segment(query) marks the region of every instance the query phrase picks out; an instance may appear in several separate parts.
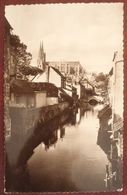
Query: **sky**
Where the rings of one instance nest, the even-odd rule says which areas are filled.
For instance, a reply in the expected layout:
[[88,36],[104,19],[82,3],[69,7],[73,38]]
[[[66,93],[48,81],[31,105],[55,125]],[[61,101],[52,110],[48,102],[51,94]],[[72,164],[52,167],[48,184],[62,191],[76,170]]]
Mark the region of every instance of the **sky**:
[[110,71],[114,52],[123,50],[123,3],[74,3],[72,4],[54,4],[26,5],[6,6],[5,11],[5,15],[9,22],[13,28],[13,33],[19,36],[21,41],[22,42],[27,45],[27,50],[31,53],[33,57],[31,65],[37,66],[37,60],[40,44],[40,42],[43,42],[44,49],[46,53],[46,61],[80,61],[81,65],[89,72],[104,72],[106,73]]

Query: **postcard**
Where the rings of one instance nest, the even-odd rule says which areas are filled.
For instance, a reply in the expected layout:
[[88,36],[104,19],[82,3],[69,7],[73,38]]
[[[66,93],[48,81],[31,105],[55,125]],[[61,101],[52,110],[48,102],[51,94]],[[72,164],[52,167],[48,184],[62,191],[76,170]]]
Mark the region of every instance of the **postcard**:
[[49,3],[12,3],[5,3],[4,12],[1,22],[3,20],[3,35],[1,39],[3,44],[3,78],[2,84],[4,89],[3,102],[4,106],[3,111],[4,133],[3,160],[3,193],[26,193],[55,193],[70,193],[96,194],[100,193],[109,194],[126,194],[124,175],[124,155],[125,151],[123,142],[125,134],[124,120],[125,112],[124,98],[125,88],[125,39],[124,35],[125,27],[124,23],[126,2],[115,2]]

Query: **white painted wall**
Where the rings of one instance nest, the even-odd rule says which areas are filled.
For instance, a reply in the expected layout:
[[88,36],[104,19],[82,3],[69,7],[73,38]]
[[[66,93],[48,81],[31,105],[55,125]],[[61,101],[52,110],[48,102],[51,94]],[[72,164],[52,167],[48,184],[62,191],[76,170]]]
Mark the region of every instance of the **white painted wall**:
[[10,106],[21,107],[34,107],[35,105],[35,103],[34,98],[35,100],[34,94],[22,94],[14,95],[12,92],[11,97]]
[[113,84],[114,80],[113,82],[114,78],[114,77],[112,74],[109,78],[108,89],[109,103],[111,107],[113,104],[114,92],[114,88],[113,90],[114,87],[114,82]]
[[123,117],[123,97],[124,99],[123,92],[124,88],[123,83],[124,79],[123,81],[124,74],[123,73],[123,68],[124,64],[123,63],[123,59],[122,52],[116,52],[115,58],[114,59],[112,63],[113,71],[113,75],[110,77],[109,82],[109,97],[110,105],[112,106],[112,110],[113,110],[112,116],[114,116],[114,114],[116,114],[120,116],[122,119]]
[[35,102],[36,102],[35,106],[38,107],[46,106],[47,102],[46,97],[46,92],[35,92]]
[[49,83],[53,83],[56,87],[61,87],[61,77],[57,72],[56,73],[54,69],[50,67],[49,76]]
[[47,71],[42,74],[37,75],[32,81],[33,82],[38,82],[36,83],[41,82],[48,82],[48,80]]
[[120,63],[119,61],[115,63],[115,76],[114,80],[115,78],[114,93],[114,113],[119,115],[122,119],[123,117],[123,64],[122,60]]

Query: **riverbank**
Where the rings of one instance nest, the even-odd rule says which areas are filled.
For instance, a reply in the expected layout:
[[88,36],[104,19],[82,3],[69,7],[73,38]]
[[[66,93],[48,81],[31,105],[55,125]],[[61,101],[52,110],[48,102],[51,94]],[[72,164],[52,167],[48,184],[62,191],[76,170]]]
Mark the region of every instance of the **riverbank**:
[[108,160],[106,155],[97,144],[97,140],[99,125],[99,121],[97,117],[98,112],[98,108],[86,106],[85,108],[78,108],[78,114],[74,109],[74,112],[64,112],[62,116],[56,117],[48,122],[44,126],[38,125],[34,133],[24,145],[24,147],[18,158],[16,172],[14,172],[13,179],[11,183],[12,187],[14,191],[24,191],[28,192],[32,191],[35,192],[39,191],[41,192],[48,191],[55,192],[62,191],[60,192],[71,191],[106,191],[105,182],[104,183],[105,173],[105,166]]
[[123,185],[123,161],[122,148],[121,150],[122,144],[122,131],[116,131],[112,128],[114,127],[111,120],[112,118],[112,110],[109,105],[106,105],[98,114],[100,126],[98,134],[97,144],[99,145],[106,154],[108,159],[108,163],[106,165],[105,186],[106,184],[107,189],[117,190],[122,189]]

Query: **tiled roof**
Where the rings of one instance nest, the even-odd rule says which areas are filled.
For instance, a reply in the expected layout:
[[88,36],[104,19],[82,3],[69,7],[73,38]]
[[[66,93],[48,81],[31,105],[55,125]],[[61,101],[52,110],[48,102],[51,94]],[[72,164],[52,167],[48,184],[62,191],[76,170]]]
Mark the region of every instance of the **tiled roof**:
[[54,91],[55,95],[58,90],[56,86],[54,84],[50,83],[43,82],[41,83],[42,82],[38,83],[34,82],[29,82],[25,80],[22,80],[18,79],[14,81],[13,82],[11,88],[11,92],[18,93],[28,93],[26,94],[30,93],[34,93],[35,91],[41,92],[43,91],[52,92]]
[[18,79],[14,81],[13,82],[11,88],[11,92],[17,93],[21,93],[19,94],[24,93],[34,93],[34,89],[33,91],[32,87],[30,87],[29,82],[25,80],[22,80]]

